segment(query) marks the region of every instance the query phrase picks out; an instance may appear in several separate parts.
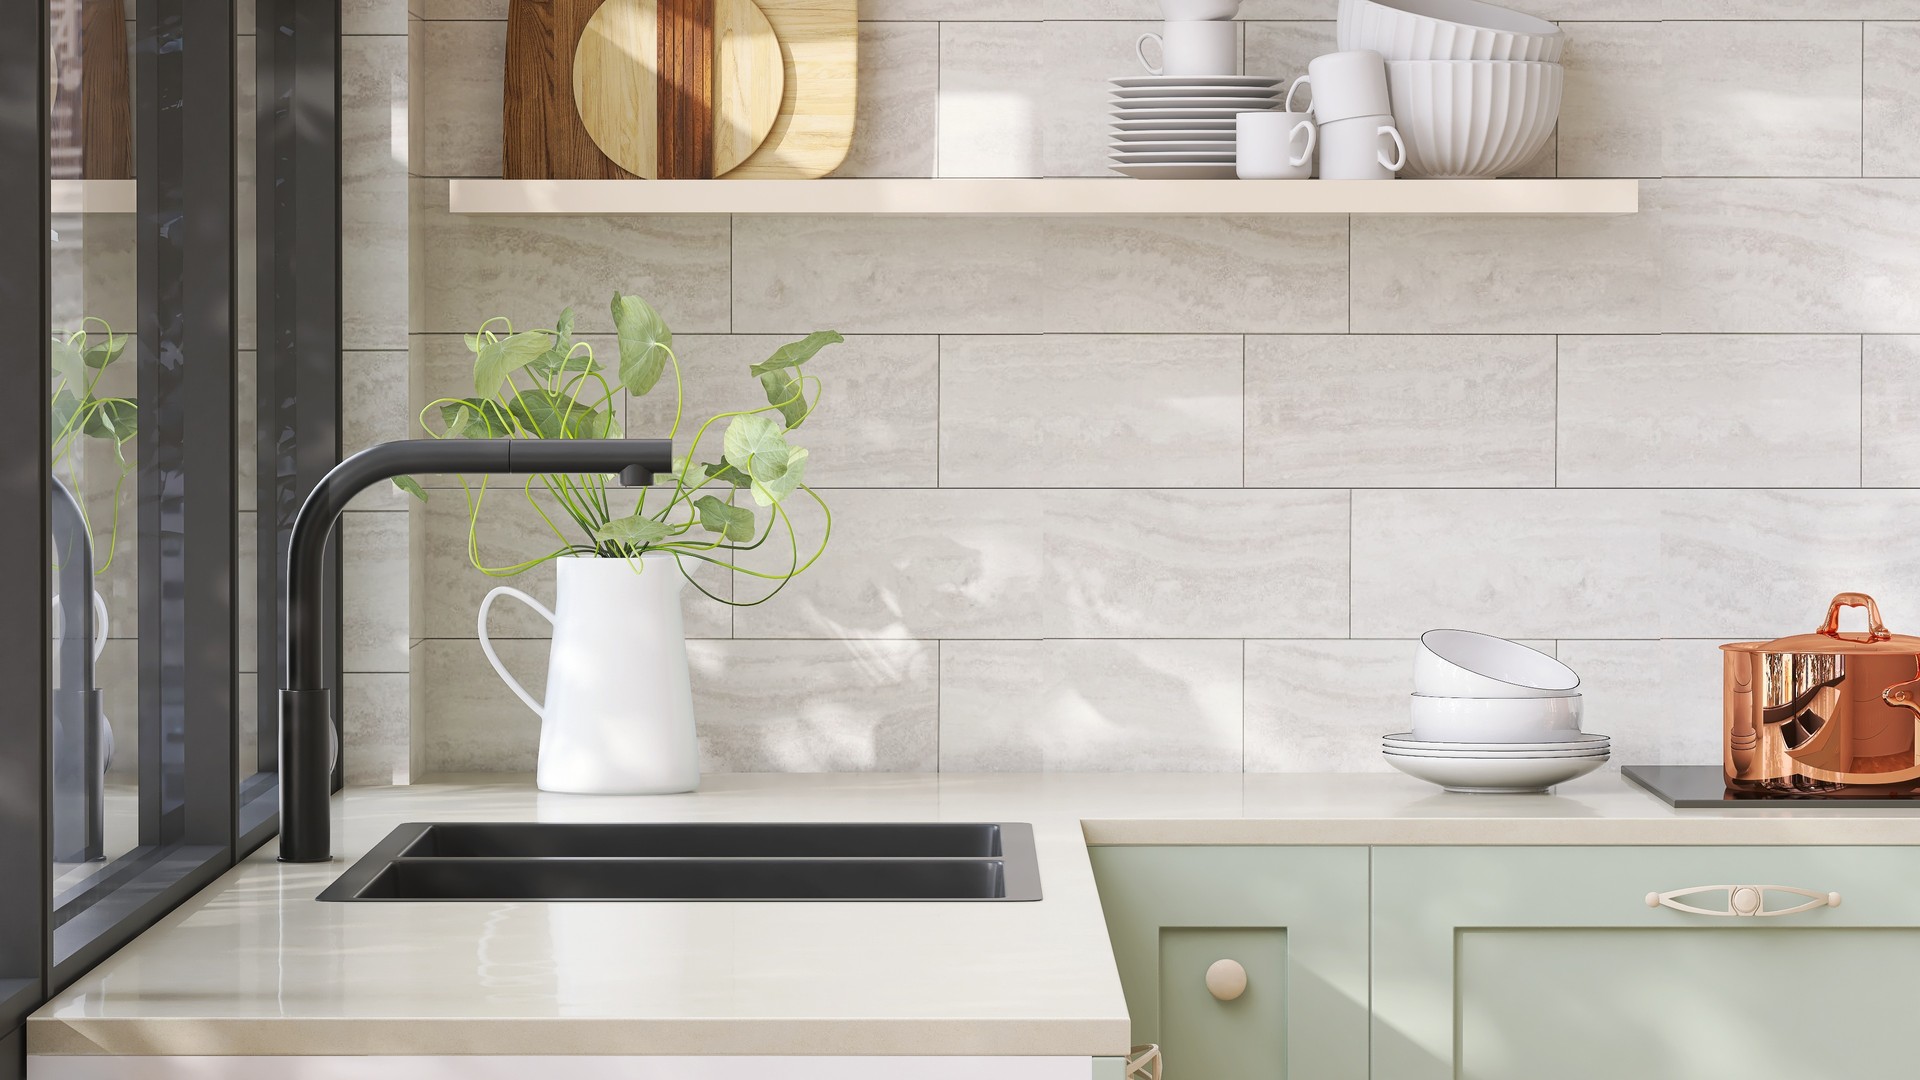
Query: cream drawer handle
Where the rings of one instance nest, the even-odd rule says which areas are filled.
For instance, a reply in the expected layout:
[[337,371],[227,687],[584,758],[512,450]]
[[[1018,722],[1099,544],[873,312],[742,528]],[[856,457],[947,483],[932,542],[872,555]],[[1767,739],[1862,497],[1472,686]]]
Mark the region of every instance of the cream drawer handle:
[[1211,964],[1205,975],[1205,985],[1214,998],[1222,1002],[1238,999],[1248,987],[1248,974],[1242,965],[1232,959],[1221,959]]
[[[1772,885],[1719,885],[1694,887],[1662,893],[1650,892],[1644,897],[1648,908],[1667,907],[1684,913],[1720,917],[1775,917],[1792,915],[1819,908],[1838,907],[1842,899],[1839,892],[1822,893],[1791,887]],[[1727,893],[1726,910],[1707,909],[1680,902],[1681,898],[1704,893]],[[1806,902],[1788,908],[1768,909],[1765,900],[1769,892],[1808,898]]]

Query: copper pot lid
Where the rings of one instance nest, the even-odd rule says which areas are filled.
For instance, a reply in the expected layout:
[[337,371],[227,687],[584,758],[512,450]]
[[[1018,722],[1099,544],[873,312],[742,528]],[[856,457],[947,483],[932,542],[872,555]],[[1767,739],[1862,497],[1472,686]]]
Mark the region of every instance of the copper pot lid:
[[[1788,636],[1766,642],[1745,642],[1724,644],[1722,650],[1739,652],[1868,655],[1920,654],[1920,637],[1892,634],[1885,628],[1875,601],[1864,593],[1849,593],[1838,594],[1830,604],[1825,621],[1816,632]],[[1840,610],[1844,607],[1862,607],[1867,611],[1869,628],[1866,632],[1842,632],[1838,630]]]

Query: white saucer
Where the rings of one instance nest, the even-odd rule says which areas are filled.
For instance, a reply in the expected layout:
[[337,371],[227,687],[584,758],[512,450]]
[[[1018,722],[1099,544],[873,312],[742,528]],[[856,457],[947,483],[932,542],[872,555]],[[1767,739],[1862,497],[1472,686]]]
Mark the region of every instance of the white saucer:
[[1110,150],[1114,155],[1146,153],[1194,153],[1206,155],[1225,154],[1232,157],[1236,152],[1236,143],[1232,140],[1170,141],[1130,141],[1116,142],[1110,145]]
[[1236,141],[1236,132],[1231,129],[1216,130],[1175,129],[1171,130],[1116,131],[1109,134],[1116,143],[1127,144],[1149,142],[1179,142],[1202,143],[1210,145],[1233,145]]
[[1193,163],[1157,163],[1123,164],[1116,163],[1109,166],[1113,171],[1126,176],[1143,179],[1237,179],[1236,166],[1232,163],[1197,164]]
[[1610,750],[1604,748],[1598,749],[1558,751],[1504,751],[1494,750],[1470,752],[1466,751],[1416,750],[1388,746],[1383,748],[1384,753],[1395,755],[1460,760],[1492,760],[1541,759],[1560,760],[1610,755]]
[[1115,152],[1109,155],[1111,161],[1132,165],[1139,164],[1234,164],[1238,158],[1232,149],[1225,152],[1194,152],[1190,151],[1168,152]]
[[1510,752],[1551,752],[1604,750],[1610,747],[1610,739],[1607,735],[1582,733],[1565,740],[1523,742],[1479,743],[1417,740],[1409,732],[1383,736],[1383,745],[1389,748],[1422,751],[1447,751],[1480,752],[1491,750]]
[[1250,97],[1220,96],[1197,96],[1193,97],[1161,97],[1145,99],[1121,99],[1110,101],[1109,105],[1116,110],[1169,109],[1204,110],[1221,109],[1230,109],[1238,111],[1262,111],[1274,108],[1278,101],[1273,96]]
[[1165,131],[1195,132],[1208,131],[1217,131],[1235,135],[1237,122],[1233,116],[1218,118],[1213,117],[1184,119],[1178,118],[1117,119],[1113,125],[1116,130],[1124,132]]
[[1276,87],[1285,80],[1278,78],[1242,75],[1208,76],[1176,75],[1142,75],[1110,79],[1115,86],[1126,88],[1135,88],[1169,86],[1250,87]]
[[1214,87],[1191,85],[1168,85],[1148,88],[1122,88],[1110,92],[1113,98],[1124,100],[1151,100],[1169,98],[1219,98],[1268,100],[1279,102],[1279,88],[1249,87]]
[[1113,119],[1116,123],[1129,121],[1154,120],[1207,121],[1237,123],[1238,113],[1252,111],[1267,111],[1263,107],[1247,105],[1228,107],[1207,107],[1195,108],[1173,107],[1133,108],[1115,109]]
[[1605,755],[1558,759],[1522,758],[1502,760],[1417,757],[1386,753],[1386,760],[1395,768],[1414,777],[1439,785],[1449,791],[1472,793],[1534,793],[1590,773],[1608,761]]

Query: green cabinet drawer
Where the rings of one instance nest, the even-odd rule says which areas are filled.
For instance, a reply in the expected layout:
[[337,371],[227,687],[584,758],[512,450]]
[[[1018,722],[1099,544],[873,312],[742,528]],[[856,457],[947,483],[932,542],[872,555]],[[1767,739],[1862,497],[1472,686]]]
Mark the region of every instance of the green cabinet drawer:
[[[1090,850],[1136,1042],[1162,1046],[1165,1080],[1359,1080],[1367,1075],[1367,904],[1368,852],[1363,848],[1115,847]],[[1206,984],[1206,970],[1219,960],[1234,960],[1246,973],[1246,990],[1231,1000],[1217,1000]]]
[[[1372,1075],[1383,1080],[1615,1080],[1620,1077],[1742,1078],[1756,1076],[1903,1075],[1915,1067],[1914,1012],[1920,1005],[1920,848],[1374,848],[1372,880]],[[1815,894],[1742,892],[1740,905],[1762,898],[1764,911],[1807,910],[1777,915],[1732,913],[1732,889],[1717,888],[1671,900],[1720,914],[1689,913],[1658,903],[1665,894],[1701,886],[1787,887]]]

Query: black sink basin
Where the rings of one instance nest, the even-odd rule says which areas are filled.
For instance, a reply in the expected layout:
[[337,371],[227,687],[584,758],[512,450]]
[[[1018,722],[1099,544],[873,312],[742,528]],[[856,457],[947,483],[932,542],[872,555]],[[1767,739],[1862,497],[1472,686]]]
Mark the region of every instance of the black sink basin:
[[319,895],[322,901],[1029,901],[1041,898],[1031,827],[1016,823],[699,823],[641,824],[412,823],[398,828]]

